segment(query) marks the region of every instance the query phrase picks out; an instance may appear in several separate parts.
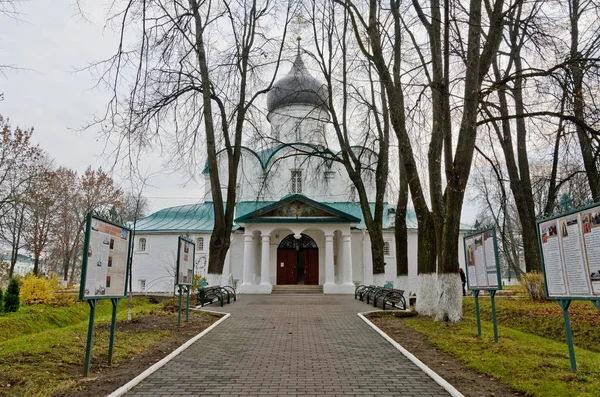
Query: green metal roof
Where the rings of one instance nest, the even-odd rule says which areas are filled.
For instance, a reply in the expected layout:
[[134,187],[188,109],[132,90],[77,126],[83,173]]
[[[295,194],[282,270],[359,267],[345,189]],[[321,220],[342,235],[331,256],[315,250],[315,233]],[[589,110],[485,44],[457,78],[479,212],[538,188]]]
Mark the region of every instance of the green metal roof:
[[[211,233],[214,227],[214,214],[212,202],[203,202],[205,203],[165,208],[137,221],[136,232],[172,232],[182,233],[186,232],[205,233]],[[320,204],[360,220],[356,227],[358,229],[365,229],[364,218],[359,203],[347,202],[328,202]],[[287,196],[278,201],[244,201],[236,204],[235,220],[262,208],[271,206],[280,203],[284,200],[289,200],[291,196]],[[393,229],[391,212],[395,210],[386,202],[384,206],[383,229]],[[411,230],[417,230],[417,221],[414,209],[408,208],[406,218],[407,228]],[[461,224],[461,231],[465,231],[470,229],[469,225]],[[375,204],[370,202],[371,213],[374,212]],[[233,230],[239,229],[239,225],[234,224]]]
[[214,211],[212,202],[205,202],[201,204],[185,205],[163,209],[137,221],[136,226],[136,232],[212,232],[214,225]]

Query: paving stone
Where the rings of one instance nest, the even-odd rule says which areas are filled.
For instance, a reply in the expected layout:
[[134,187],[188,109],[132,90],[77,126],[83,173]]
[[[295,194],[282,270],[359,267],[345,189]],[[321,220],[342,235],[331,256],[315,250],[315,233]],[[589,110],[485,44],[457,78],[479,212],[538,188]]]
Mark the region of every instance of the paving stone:
[[[369,306],[346,295],[242,295],[237,302],[222,307],[210,307],[209,309],[233,314],[228,319],[130,391],[127,396],[146,397],[151,390],[154,396],[165,395],[171,397],[191,395],[204,396],[383,396],[449,396],[434,381],[395,349],[357,316],[358,312],[369,311]],[[385,366],[380,365],[381,358],[385,358]]]

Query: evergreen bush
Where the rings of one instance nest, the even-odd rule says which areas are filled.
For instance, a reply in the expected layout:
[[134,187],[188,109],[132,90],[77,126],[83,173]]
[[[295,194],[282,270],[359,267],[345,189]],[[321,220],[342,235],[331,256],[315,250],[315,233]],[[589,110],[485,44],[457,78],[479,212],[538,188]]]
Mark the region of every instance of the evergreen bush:
[[14,312],[18,311],[20,303],[20,298],[19,296],[20,292],[20,288],[18,279],[12,278],[8,286],[4,299],[4,311],[7,313]]

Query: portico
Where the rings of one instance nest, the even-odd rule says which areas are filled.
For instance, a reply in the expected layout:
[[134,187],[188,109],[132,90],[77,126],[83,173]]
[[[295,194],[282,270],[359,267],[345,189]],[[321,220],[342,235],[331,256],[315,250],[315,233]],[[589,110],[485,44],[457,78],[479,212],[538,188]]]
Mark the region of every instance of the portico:
[[[307,198],[301,195],[291,195],[278,202],[237,218],[236,222],[244,229],[244,251],[243,278],[239,289],[240,293],[271,293],[273,284],[311,284],[322,285],[324,293],[355,293],[352,272],[352,229],[360,222],[358,218]],[[253,262],[258,260],[259,267]]]

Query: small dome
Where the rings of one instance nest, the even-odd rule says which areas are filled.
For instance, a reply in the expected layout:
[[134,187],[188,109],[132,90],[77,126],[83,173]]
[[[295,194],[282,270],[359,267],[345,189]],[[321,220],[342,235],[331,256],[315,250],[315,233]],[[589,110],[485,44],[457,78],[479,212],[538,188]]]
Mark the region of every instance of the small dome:
[[280,107],[295,104],[300,104],[311,105],[327,110],[327,103],[328,97],[326,87],[310,74],[303,62],[299,52],[289,73],[281,79],[275,82],[267,97],[267,108],[269,113]]

